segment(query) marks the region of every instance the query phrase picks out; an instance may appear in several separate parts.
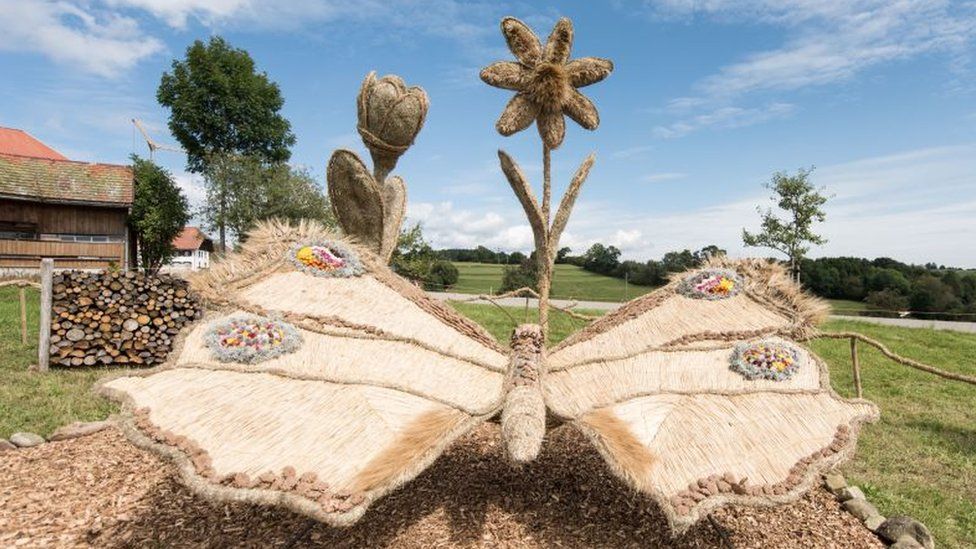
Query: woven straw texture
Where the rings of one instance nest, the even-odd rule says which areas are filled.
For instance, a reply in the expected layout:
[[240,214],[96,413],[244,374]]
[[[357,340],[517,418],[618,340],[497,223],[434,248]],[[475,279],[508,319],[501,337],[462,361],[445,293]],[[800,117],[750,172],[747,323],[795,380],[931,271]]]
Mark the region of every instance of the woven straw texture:
[[[877,409],[865,400],[842,400],[831,390],[824,362],[795,341],[813,331],[823,304],[802,294],[778,267],[759,261],[715,261],[705,269],[732,269],[738,286],[726,298],[694,299],[678,291],[682,281],[700,272],[683,273],[666,287],[625,305],[548,352],[540,326],[521,326],[514,332],[511,351],[502,348],[482,329],[397,277],[370,252],[311,223],[292,227],[274,222],[263,225],[240,251],[191,281],[210,306],[206,317],[184,333],[170,362],[163,367],[103,381],[101,391],[122,402],[130,439],[175,460],[187,485],[210,498],[281,505],[334,525],[347,525],[361,517],[370,503],[418,475],[459,436],[499,414],[508,457],[515,462],[531,461],[539,453],[547,421],[568,421],[589,437],[615,474],[659,502],[672,528],[681,531],[721,504],[772,505],[794,500],[810,487],[821,472],[851,455],[861,423],[877,418]],[[301,337],[301,347],[249,364],[217,360],[207,329],[241,315],[258,315],[291,325]],[[787,380],[750,379],[729,367],[736,345],[760,342],[788,348],[796,361]],[[365,271],[359,276],[317,276],[291,259],[298,244],[339,240],[359,258]]]

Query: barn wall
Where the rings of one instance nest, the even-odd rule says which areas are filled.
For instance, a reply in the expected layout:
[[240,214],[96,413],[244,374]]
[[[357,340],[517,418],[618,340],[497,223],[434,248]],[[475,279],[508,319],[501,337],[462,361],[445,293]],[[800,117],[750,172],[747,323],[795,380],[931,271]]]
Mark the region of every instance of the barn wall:
[[112,235],[121,238],[126,234],[127,208],[109,208],[90,206],[33,203],[6,199],[0,199],[0,221],[37,224],[39,233],[83,234],[90,235]]
[[0,225],[7,226],[11,223],[19,225],[25,224],[35,226],[37,235],[97,235],[107,235],[114,241],[105,243],[83,242],[70,242],[54,240],[17,240],[0,238],[0,272],[12,269],[37,268],[41,257],[54,257],[56,268],[102,269],[113,265],[121,267],[127,267],[128,228],[126,224],[127,208],[112,208],[78,205],[45,204],[5,199],[0,199]]

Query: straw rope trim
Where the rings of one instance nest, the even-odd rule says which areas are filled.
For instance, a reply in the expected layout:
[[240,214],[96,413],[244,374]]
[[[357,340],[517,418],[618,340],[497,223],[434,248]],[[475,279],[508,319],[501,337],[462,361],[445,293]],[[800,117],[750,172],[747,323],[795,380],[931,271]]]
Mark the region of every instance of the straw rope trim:
[[785,330],[775,327],[770,327],[752,330],[736,331],[704,331],[682,336],[658,345],[650,345],[635,351],[613,355],[607,355],[568,364],[559,365],[548,368],[550,372],[562,371],[593,364],[619,361],[637,357],[652,352],[695,352],[705,350],[717,350],[726,346],[702,347],[686,347],[694,343],[712,341],[722,341],[726,342],[778,335],[787,337],[792,330]]
[[[603,437],[583,419],[573,420],[572,425],[585,435],[595,446],[614,474],[655,501],[663,512],[673,533],[679,535],[714,510],[727,505],[739,505],[755,507],[770,507],[794,502],[811,489],[817,486],[823,473],[850,459],[853,455],[860,430],[863,424],[876,421],[880,417],[876,408],[871,412],[854,417],[847,425],[840,425],[833,441],[824,448],[801,459],[791,468],[788,478],[793,477],[788,483],[775,483],[768,486],[749,485],[746,478],[734,478],[738,487],[730,492],[720,491],[715,494],[703,495],[700,480],[689,484],[688,490],[681,492],[682,513],[678,513],[678,500],[669,497],[653,486],[642,486],[634,472],[626,469],[611,451]],[[861,399],[852,399],[845,402],[871,403]],[[714,476],[704,477],[706,486]],[[627,436],[634,437],[628,431]]]
[[[282,321],[264,316],[250,315],[237,315],[212,323],[208,328],[203,341],[216,359],[222,362],[236,362],[252,364],[269,360],[295,351],[301,347],[303,339],[294,327]],[[230,343],[235,332],[245,329],[259,338],[263,333],[280,337],[280,341],[263,348],[244,346],[236,346]]]
[[[156,439],[136,425],[137,416],[144,416],[143,407],[137,410],[133,399],[125,392],[105,386],[111,380],[123,377],[145,377],[173,367],[158,367],[148,370],[116,374],[99,381],[94,388],[97,393],[121,403],[122,409],[118,424],[123,433],[136,446],[153,452],[172,461],[180,474],[181,481],[193,491],[211,501],[233,503],[243,502],[271,506],[280,506],[333,526],[343,527],[352,525],[361,518],[371,503],[413,479],[428,467],[455,441],[497,413],[497,409],[485,415],[473,416],[457,410],[452,412],[467,419],[461,420],[435,444],[424,452],[415,454],[403,462],[399,471],[391,474],[382,484],[367,490],[359,488],[336,493],[318,486],[318,498],[330,493],[336,502],[333,512],[316,499],[310,498],[297,490],[282,490],[284,473],[268,472],[278,480],[278,488],[272,488],[259,478],[260,485],[244,488],[236,485],[244,483],[245,477],[226,475],[218,478],[226,483],[214,482],[213,478],[200,474],[198,465],[206,472],[206,459],[198,457],[206,452],[189,445],[194,441],[184,437],[177,439],[177,435],[170,433],[170,441],[176,442],[182,441],[184,448],[166,443],[165,435],[162,441]],[[361,494],[363,501],[353,504],[346,510],[342,510],[351,499],[358,501]],[[304,477],[296,473],[295,478]],[[249,484],[255,482],[248,477]],[[312,495],[306,487],[305,493]]]
[[[546,396],[547,409],[556,417],[565,421],[575,421],[595,410],[612,406],[619,403],[637,398],[667,394],[691,396],[700,395],[711,395],[733,397],[765,393],[809,395],[817,395],[825,393],[834,399],[848,404],[853,403],[868,404],[875,408],[874,417],[878,415],[876,407],[871,401],[859,398],[849,399],[844,398],[834,391],[830,383],[829,367],[822,359],[806,346],[795,342],[788,342],[804,352],[818,369],[820,384],[819,389],[788,388],[764,389],[732,389],[723,391],[717,390],[701,390],[679,391],[675,390],[659,391],[634,391],[608,397],[595,402],[585,411],[575,415],[566,415],[558,413],[550,398]],[[678,349],[674,350],[662,350],[666,352],[687,352],[715,350],[719,349]]]
[[[251,313],[266,316],[274,314],[280,315],[284,319],[303,329],[324,335],[354,339],[360,339],[406,343],[443,356],[487,369],[494,372],[505,372],[504,367],[496,366],[478,359],[446,351],[414,338],[395,335],[373,326],[354,323],[336,316],[305,315],[297,313],[270,311],[260,306],[249,303],[235,301],[230,303],[237,308]],[[328,330],[322,326],[329,326],[350,331]]]
[[[349,247],[339,241],[331,240],[315,241],[308,243],[296,243],[288,252],[288,261],[301,272],[320,277],[329,277],[344,278],[360,276],[365,272],[357,254]],[[314,254],[314,248],[324,248],[343,261],[342,266],[330,270],[324,269],[307,264],[299,258],[299,253],[308,247]]]
[[337,527],[349,526],[358,521],[373,502],[413,479],[423,471],[455,441],[486,420],[487,416],[472,417],[460,412],[466,419],[461,420],[435,444],[426,451],[409,457],[413,459],[401,461],[399,470],[384,479],[384,483],[367,490],[360,489],[336,491],[307,472],[300,475],[291,467],[284,468],[280,473],[269,471],[254,479],[245,474],[213,475],[209,455],[190,439],[166,432],[143,419],[149,409],[130,411],[132,402],[126,395],[120,395],[124,401],[122,414],[118,423],[123,433],[136,446],[153,452],[172,461],[179,472],[181,481],[193,491],[211,501],[233,503],[243,502],[271,506],[282,506],[292,511]]
[[455,329],[489,349],[507,356],[507,351],[482,327],[451,308],[427,296],[423,291],[396,275],[382,262],[347,236],[338,236],[317,222],[304,220],[295,225],[279,220],[267,220],[260,223],[248,236],[240,251],[214,263],[208,271],[202,271],[190,278],[191,286],[204,300],[217,306],[231,304],[233,293],[246,288],[277,272],[301,271],[287,259],[288,251],[298,242],[321,241],[333,241],[342,243],[352,249],[368,274],[446,325]]
[[503,355],[508,356],[508,350],[501,346],[485,328],[459,313],[449,306],[430,297],[421,289],[398,276],[385,266],[378,265],[372,257],[363,257],[363,262],[374,278],[413,303],[421,309],[439,320],[443,323],[486,347]]
[[[682,279],[676,291],[680,294],[692,299],[717,300],[730,298],[740,293],[743,285],[742,277],[732,269],[704,269]],[[706,281],[719,281],[715,292],[701,288]]]
[[[806,365],[802,355],[792,345],[782,342],[764,339],[757,341],[740,343],[736,345],[730,358],[730,369],[742,375],[749,380],[765,379],[775,381],[784,381],[789,379],[802,367]],[[773,367],[762,366],[753,363],[747,355],[751,351],[759,351],[768,350],[774,353],[782,353],[788,355],[783,357],[776,356],[785,364],[782,370],[778,370]],[[782,359],[789,359],[788,364]]]

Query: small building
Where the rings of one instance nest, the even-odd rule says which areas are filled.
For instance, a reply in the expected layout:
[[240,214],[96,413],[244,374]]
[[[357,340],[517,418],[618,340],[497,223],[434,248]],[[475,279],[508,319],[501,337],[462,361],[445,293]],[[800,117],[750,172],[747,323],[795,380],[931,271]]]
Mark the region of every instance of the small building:
[[176,249],[176,253],[168,265],[170,268],[196,270],[208,268],[210,263],[210,254],[214,249],[213,241],[197,227],[186,226],[178,236],[174,239],[173,244]]
[[133,172],[129,166],[71,161],[21,130],[0,127],[0,271],[37,269],[41,258],[54,258],[56,268],[97,269],[112,267],[127,268],[135,263],[135,239],[127,223],[134,192]]

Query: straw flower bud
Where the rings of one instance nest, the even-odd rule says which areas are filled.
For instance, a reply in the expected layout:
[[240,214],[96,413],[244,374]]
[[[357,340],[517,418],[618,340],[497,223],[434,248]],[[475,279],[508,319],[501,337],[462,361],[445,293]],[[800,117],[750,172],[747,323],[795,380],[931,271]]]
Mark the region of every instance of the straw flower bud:
[[370,72],[366,77],[361,87],[357,100],[358,130],[373,159],[375,180],[382,185],[387,175],[395,166],[398,159],[410,146],[422,127],[428,110],[429,102],[425,91],[419,87],[407,87],[399,76],[389,75],[376,79],[376,72]]

